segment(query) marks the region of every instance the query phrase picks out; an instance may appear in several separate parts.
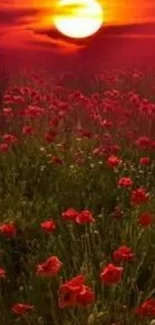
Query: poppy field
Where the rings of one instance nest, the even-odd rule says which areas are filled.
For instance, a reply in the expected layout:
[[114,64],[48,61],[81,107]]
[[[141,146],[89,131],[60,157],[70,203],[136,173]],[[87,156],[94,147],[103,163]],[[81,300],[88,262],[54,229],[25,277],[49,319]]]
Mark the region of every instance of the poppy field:
[[0,324],[5,325],[150,325],[155,324],[155,71],[119,70],[104,71],[99,75],[80,80],[66,74],[62,78],[58,77],[49,80],[45,75],[40,77],[37,73],[24,74],[12,79],[2,78],[0,90],[0,233]]

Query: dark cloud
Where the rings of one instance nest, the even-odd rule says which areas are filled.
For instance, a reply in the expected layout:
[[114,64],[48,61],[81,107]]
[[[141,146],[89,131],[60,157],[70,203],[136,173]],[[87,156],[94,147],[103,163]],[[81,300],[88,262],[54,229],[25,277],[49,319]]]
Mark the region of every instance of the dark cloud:
[[[110,52],[114,53],[113,52],[113,48],[117,48],[117,43],[120,49],[122,45],[127,44],[127,38],[129,43],[131,38],[149,37],[155,37],[155,23],[132,24],[111,26],[105,25],[94,35],[85,39],[72,39],[61,34],[54,27],[46,28],[33,28],[29,26],[36,26],[30,23],[38,21],[44,14],[45,9],[20,9],[16,10],[10,9],[8,10],[4,9],[0,9],[0,23],[1,29],[0,36],[4,35],[3,39],[4,41],[4,45],[8,42],[9,44],[9,33],[11,33],[11,37],[15,39],[17,44],[25,44],[29,48],[34,47],[32,48],[40,49],[50,51],[55,51],[65,53],[79,52],[79,50],[82,52],[90,52],[92,57],[94,55],[99,51],[104,53],[108,51],[108,57]],[[22,29],[23,33],[24,34],[20,34]]]
[[[99,32],[92,36],[88,38],[84,39],[72,39],[64,36],[58,32],[55,28],[43,29],[29,29],[33,36],[32,39],[27,39],[26,43],[30,49],[32,47],[38,51],[50,52],[59,54],[80,53],[80,55],[86,55],[86,60],[90,58],[96,58],[100,60],[103,55],[107,61],[110,55],[114,60],[113,56],[113,52],[117,56],[118,51],[122,53],[128,48],[128,52],[130,56],[130,47],[134,54],[139,53],[137,47],[142,49],[144,43],[149,52],[154,43],[155,37],[155,24],[150,23],[148,24],[138,24],[119,26],[106,26],[101,28]],[[147,51],[145,51],[145,56],[147,55]],[[149,39],[153,37],[153,40]]]
[[56,40],[46,38],[48,39],[43,39],[31,41],[28,41],[29,46],[30,45],[34,45],[35,47],[36,48],[41,49],[45,51],[47,50],[52,51],[54,50],[57,54],[68,53],[74,53],[83,48],[85,47],[83,46],[79,46],[73,42],[72,43],[67,42],[64,40],[60,38]]
[[[85,39],[77,39],[73,41],[76,46],[77,44],[79,48],[85,46],[90,47],[88,46],[93,46],[94,42],[96,44],[98,43],[100,47],[106,38],[116,37],[136,37],[155,36],[155,23],[147,23],[145,24],[139,24],[111,26],[104,26],[100,29],[98,33],[97,33],[92,36]],[[73,42],[71,38],[61,35],[55,28],[51,28],[49,29],[43,29],[33,30],[34,33],[41,36],[47,36],[49,39],[54,40],[59,40],[60,38],[69,44]]]
[[134,35],[132,34],[138,35],[155,34],[155,23],[141,23],[137,24],[133,24],[123,25],[114,26],[104,27],[103,30],[103,34],[108,35],[124,35],[128,34],[129,35]]
[[35,16],[41,11],[34,9],[24,9],[12,10],[0,9],[0,25],[3,26],[9,26],[25,24],[26,19],[28,18],[35,19]]

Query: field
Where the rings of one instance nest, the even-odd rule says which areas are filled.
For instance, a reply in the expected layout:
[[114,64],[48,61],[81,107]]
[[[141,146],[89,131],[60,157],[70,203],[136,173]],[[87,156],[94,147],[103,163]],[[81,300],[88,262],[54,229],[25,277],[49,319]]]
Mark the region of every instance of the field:
[[102,74],[78,79],[75,75],[67,74],[51,79],[45,75],[27,72],[12,79],[3,74],[0,83],[0,211],[0,325],[143,325],[155,324],[155,111],[155,70],[144,71],[119,69],[108,71],[104,70]]

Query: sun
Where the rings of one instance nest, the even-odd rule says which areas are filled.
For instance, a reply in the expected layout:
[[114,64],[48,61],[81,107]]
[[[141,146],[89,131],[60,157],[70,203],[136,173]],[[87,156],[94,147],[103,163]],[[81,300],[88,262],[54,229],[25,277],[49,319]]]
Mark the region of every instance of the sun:
[[55,13],[53,17],[53,23],[57,30],[64,35],[73,38],[85,38],[92,35],[98,31],[102,25],[104,20],[103,15],[103,9],[99,2],[95,0],[60,0],[57,5]]

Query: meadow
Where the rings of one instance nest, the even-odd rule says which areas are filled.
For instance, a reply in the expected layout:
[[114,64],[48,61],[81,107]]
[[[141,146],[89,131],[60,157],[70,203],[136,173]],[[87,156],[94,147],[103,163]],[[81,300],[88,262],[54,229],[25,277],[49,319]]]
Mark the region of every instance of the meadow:
[[126,70],[122,69],[104,70],[102,74],[80,78],[75,75],[67,74],[49,80],[45,75],[40,77],[37,73],[27,73],[18,75],[12,79],[2,76],[0,84],[0,230],[0,325],[143,325],[155,324],[155,170],[155,71]]

